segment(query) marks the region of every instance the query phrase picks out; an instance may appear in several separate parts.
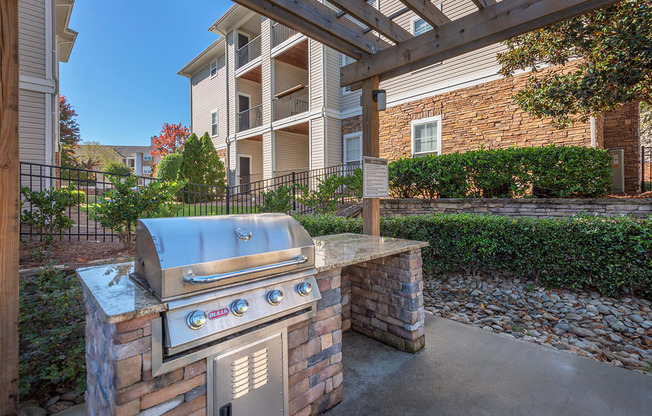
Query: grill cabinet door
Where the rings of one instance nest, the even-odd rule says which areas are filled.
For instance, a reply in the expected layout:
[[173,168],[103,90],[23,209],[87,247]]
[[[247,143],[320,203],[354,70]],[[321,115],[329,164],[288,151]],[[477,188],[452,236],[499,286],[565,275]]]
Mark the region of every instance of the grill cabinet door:
[[209,395],[208,399],[213,401],[213,416],[220,416],[220,407],[231,405],[229,416],[267,415],[272,416],[277,415],[282,416],[286,414],[284,393],[285,389],[283,353],[283,342],[282,333],[277,333],[254,343],[225,352],[211,358],[213,369],[213,388]]

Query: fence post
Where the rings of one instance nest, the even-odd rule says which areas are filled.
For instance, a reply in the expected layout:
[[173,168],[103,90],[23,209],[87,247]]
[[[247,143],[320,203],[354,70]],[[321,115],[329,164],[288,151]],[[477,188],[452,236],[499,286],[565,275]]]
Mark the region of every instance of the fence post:
[[230,209],[230,191],[229,193],[230,188],[227,184],[226,189],[226,215],[229,215]]
[[293,212],[296,213],[296,178],[294,170],[292,173],[292,187],[293,207]]
[[[645,192],[645,146],[641,146],[641,186],[640,191],[641,193]],[[652,174],[651,172],[651,176],[652,178]]]

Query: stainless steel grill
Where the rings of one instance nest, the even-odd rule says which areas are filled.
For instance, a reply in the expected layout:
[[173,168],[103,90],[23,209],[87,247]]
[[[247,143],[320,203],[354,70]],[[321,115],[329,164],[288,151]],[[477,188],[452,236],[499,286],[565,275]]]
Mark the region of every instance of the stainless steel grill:
[[156,376],[204,358],[209,360],[208,400],[209,414],[247,415],[252,408],[265,408],[265,402],[274,403],[275,412],[266,414],[287,414],[287,326],[314,316],[317,302],[321,297],[314,275],[314,242],[296,220],[283,214],[240,215],[182,218],[147,219],[137,222],[134,280],[168,303],[168,311],[153,323],[152,370]]

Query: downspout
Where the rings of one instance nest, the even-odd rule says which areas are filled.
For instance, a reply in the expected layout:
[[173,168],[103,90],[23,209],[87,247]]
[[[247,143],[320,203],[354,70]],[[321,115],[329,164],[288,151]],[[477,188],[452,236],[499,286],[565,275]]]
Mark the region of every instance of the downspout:
[[592,116],[590,118],[590,131],[591,147],[596,149],[597,145],[597,137],[596,118]]
[[226,78],[226,114],[227,118],[226,139],[225,141],[227,146],[226,160],[227,180],[227,188],[229,185],[230,161],[230,151],[231,153],[230,144],[230,96],[229,89],[230,83],[229,72],[228,39],[225,34],[225,38],[224,47],[225,49],[224,54],[225,58]]

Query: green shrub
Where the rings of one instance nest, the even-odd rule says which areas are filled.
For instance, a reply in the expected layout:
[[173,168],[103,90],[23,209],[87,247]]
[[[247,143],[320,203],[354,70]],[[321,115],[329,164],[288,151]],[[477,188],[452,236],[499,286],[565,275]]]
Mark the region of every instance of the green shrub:
[[[470,272],[490,273],[505,272],[516,276],[535,280],[550,286],[578,287],[587,286],[594,287],[603,294],[613,296],[635,292],[652,299],[652,217],[642,220],[623,217],[581,216],[545,219],[469,214],[434,214],[423,216],[410,216],[381,219],[381,235],[386,236],[425,241],[430,245],[423,250],[424,269],[431,273]],[[324,215],[296,217],[312,236],[347,232],[362,232],[362,220]]]
[[86,203],[86,193],[80,190],[72,190],[71,192],[71,196],[75,202],[75,205],[78,205]]
[[273,189],[266,192],[264,191],[261,192],[263,203],[260,209],[261,212],[287,213],[293,209],[293,193],[294,185],[287,186],[285,185],[281,185],[277,189]]
[[534,196],[543,197],[596,197],[605,195],[609,192],[611,184],[610,158],[606,150],[575,146],[553,146],[548,147],[516,148],[492,150],[481,148],[477,151],[399,159],[389,164],[389,184],[391,193],[396,197],[405,198],[420,196],[427,198],[449,198],[480,197],[487,198],[521,196],[532,186]]
[[22,211],[20,219],[21,225],[31,227],[44,234],[46,243],[50,244],[55,236],[61,238],[65,230],[73,226],[74,222],[66,213],[66,210],[78,203],[77,196],[73,195],[76,191],[71,188],[73,187],[56,189],[52,187],[41,191],[33,191],[26,187],[21,187],[21,193],[24,199],[21,203],[21,207],[28,203],[29,208]]
[[531,177],[530,181],[533,186],[533,195],[539,197],[587,197],[602,196],[609,193],[612,181],[612,176],[610,163],[611,159],[608,151],[578,146],[552,146],[544,148],[532,148],[522,149],[523,153],[524,164],[529,168]]
[[[300,193],[297,197],[298,201],[305,206],[318,213],[323,214],[335,211],[343,196],[348,196],[351,192],[355,195],[356,190],[361,191],[362,180],[361,173],[347,176],[330,175],[323,179],[320,179],[316,189],[309,186],[311,185],[303,185],[297,184],[296,186]],[[347,185],[352,188],[347,190]]]
[[32,396],[49,382],[53,381],[73,389],[79,394],[85,391],[86,382],[85,359],[85,308],[81,285],[74,274],[67,274],[53,268],[47,268],[33,276],[20,277],[20,306],[19,329],[20,344],[19,348],[20,396]]
[[179,180],[179,173],[182,161],[182,155],[179,153],[169,153],[162,158],[158,164],[156,168],[156,178],[163,180],[174,181]]
[[126,176],[132,174],[132,169],[124,163],[116,161],[111,161],[103,170],[104,173],[108,175],[113,175]]
[[138,219],[144,218],[167,217],[174,216],[181,208],[180,204],[172,202],[179,189],[184,186],[184,183],[161,181],[155,181],[145,186],[137,187],[138,178],[132,174],[126,177],[109,177],[114,188],[105,193],[102,198],[98,199],[94,210],[90,215],[92,219],[99,222],[102,226],[114,230],[125,247],[129,248],[132,244],[132,233]]

